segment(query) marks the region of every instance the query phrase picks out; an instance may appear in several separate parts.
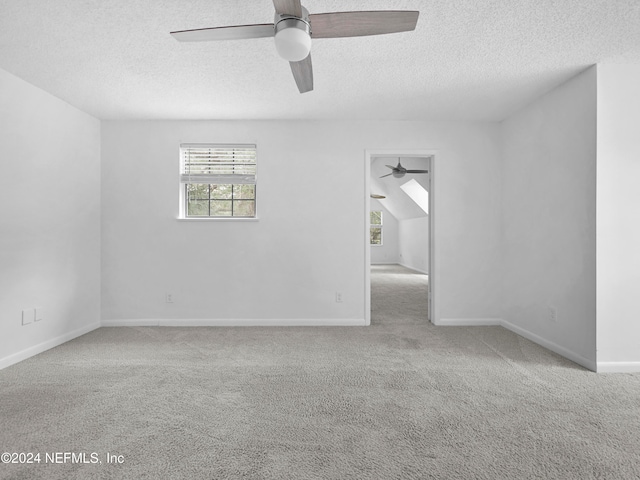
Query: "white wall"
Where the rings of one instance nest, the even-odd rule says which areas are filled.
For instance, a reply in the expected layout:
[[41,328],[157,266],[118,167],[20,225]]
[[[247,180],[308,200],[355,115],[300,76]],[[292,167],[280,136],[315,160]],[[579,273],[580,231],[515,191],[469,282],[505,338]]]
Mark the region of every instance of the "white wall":
[[[435,213],[437,308],[433,321],[503,318],[509,327],[591,368],[597,360],[597,370],[637,369],[640,361],[639,287],[640,201],[637,126],[640,122],[639,66],[599,65],[597,71],[597,167],[596,162],[596,71],[594,67],[539,99],[498,126],[494,124],[407,122],[102,122],[102,183],[100,179],[101,122],[0,69],[0,141],[3,171],[0,182],[0,368],[98,327],[102,292],[102,317],[108,323],[162,319],[218,319],[292,322],[356,323],[364,317],[365,194],[363,184],[365,149],[410,149],[437,150],[433,193]],[[181,142],[257,142],[259,150],[259,222],[177,222],[177,153]],[[45,320],[21,327],[21,310],[41,306]],[[547,306],[557,307],[558,322],[549,321]],[[164,303],[164,293],[174,294],[174,304]],[[344,302],[335,303],[335,291],[342,291]]]
[[598,92],[597,99],[598,118],[597,207],[597,349],[598,371],[625,370],[640,371],[640,189],[638,184],[640,177],[640,65],[612,65],[600,64],[597,69]]
[[[504,232],[503,319],[522,333],[590,368],[595,368],[596,274],[595,256],[596,160],[596,69],[591,68],[540,98],[507,120],[503,122],[503,228]],[[557,323],[550,320],[548,306],[557,308]]]
[[[168,121],[130,122],[104,121],[102,131],[102,313],[105,323],[165,319],[240,319],[291,323],[318,320],[341,323],[365,320],[365,219],[369,197],[365,193],[365,149],[438,149],[436,194],[437,276],[442,288],[435,295],[438,310],[433,317],[495,317],[499,315],[499,224],[499,133],[497,124],[404,122],[212,121]],[[177,222],[178,148],[181,142],[250,142],[258,144],[258,222]],[[174,293],[175,303],[166,305],[163,294]],[[343,303],[335,303],[335,291],[343,293]]]
[[[100,248],[100,122],[39,89],[0,69],[0,143],[2,172],[0,185],[0,368],[32,355],[99,326],[100,317]],[[22,309],[42,307],[43,321],[22,326]]]
[[370,206],[372,212],[378,210],[383,212],[383,244],[378,246],[371,246],[371,264],[395,264],[399,263],[399,259],[398,220],[388,211],[380,200],[376,199],[370,199]]
[[429,216],[400,220],[399,222],[399,242],[400,246],[399,263],[407,267],[424,273],[428,273],[429,267]]

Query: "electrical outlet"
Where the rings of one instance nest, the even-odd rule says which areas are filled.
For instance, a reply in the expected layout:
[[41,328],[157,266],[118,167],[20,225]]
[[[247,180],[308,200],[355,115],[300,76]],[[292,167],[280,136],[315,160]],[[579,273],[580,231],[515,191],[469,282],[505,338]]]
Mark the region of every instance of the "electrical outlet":
[[556,308],[552,306],[548,306],[548,317],[550,321],[556,323],[558,318],[556,317],[558,317]]
[[30,308],[28,309],[24,309],[22,312],[22,325],[26,325],[31,324],[34,320],[36,315],[35,310],[34,308]]
[[342,297],[342,293],[340,292],[336,292],[335,297],[335,298],[336,303],[342,303],[343,299]]
[[165,302],[168,303],[173,303],[174,301],[174,299],[173,294],[169,293],[168,293],[166,294],[165,295]]

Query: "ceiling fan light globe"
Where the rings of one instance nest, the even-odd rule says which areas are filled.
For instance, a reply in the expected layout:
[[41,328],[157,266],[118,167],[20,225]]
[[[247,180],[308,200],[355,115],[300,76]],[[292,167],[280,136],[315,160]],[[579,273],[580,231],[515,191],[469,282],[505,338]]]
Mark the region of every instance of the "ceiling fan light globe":
[[281,57],[290,62],[297,62],[303,60],[309,55],[311,47],[311,39],[309,31],[309,25],[302,20],[294,19],[287,19],[280,22],[276,25],[275,40],[276,50]]

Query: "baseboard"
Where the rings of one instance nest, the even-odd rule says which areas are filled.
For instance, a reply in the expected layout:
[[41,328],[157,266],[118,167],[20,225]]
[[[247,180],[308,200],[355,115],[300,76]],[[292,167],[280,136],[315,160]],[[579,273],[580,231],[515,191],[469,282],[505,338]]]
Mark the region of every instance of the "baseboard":
[[365,319],[117,319],[115,320],[103,320],[100,324],[104,327],[116,327],[125,326],[127,327],[148,326],[183,327],[192,326],[222,326],[226,327],[231,326],[365,326]]
[[640,362],[597,362],[597,373],[640,373]]
[[159,326],[161,320],[155,319],[119,319],[115,320],[101,320],[101,327],[127,327],[150,326]]
[[541,346],[578,364],[592,371],[600,371],[596,369],[597,367],[596,362],[588,359],[570,350],[529,331],[524,329],[505,320],[501,320],[501,325],[505,328]]
[[428,275],[429,273],[428,271],[416,268],[402,263],[397,263],[400,265],[408,269],[418,272],[422,274]]
[[[444,318],[433,323],[438,326],[501,326],[543,347],[568,359],[592,371],[606,371],[600,369],[600,364],[596,365],[594,361],[588,359],[568,349],[546,339],[529,331],[500,318]],[[640,371],[640,362],[634,366],[639,370],[624,370],[627,371]],[[634,368],[633,364],[625,364],[624,368]],[[616,366],[612,365],[608,368],[613,368]],[[614,370],[618,372],[623,370]],[[607,369],[607,366],[602,367]]]
[[21,351],[0,359],[0,370],[27,359],[31,357],[46,351],[92,331],[100,327],[101,325],[98,321],[87,326],[59,336],[34,346],[28,348]]
[[438,326],[498,326],[502,325],[502,319],[498,318],[443,318],[433,323]]

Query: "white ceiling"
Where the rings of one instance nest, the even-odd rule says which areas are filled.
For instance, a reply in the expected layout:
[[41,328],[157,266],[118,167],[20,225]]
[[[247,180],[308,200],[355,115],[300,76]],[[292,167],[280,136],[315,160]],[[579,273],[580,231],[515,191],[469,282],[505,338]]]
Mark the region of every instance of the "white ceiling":
[[407,33],[344,39],[316,39],[312,45],[315,91],[299,95],[287,63],[277,56],[272,38],[202,43],[179,43],[168,34],[171,30],[272,22],[274,10],[270,0],[0,0],[0,67],[99,118],[108,119],[350,119],[501,120],[531,100],[596,62],[640,63],[640,0],[303,0],[310,13],[359,10],[407,9],[421,11],[416,31]]
[[430,169],[430,158],[403,156],[399,157],[377,156],[371,158],[371,178],[370,193],[383,195],[387,198],[378,201],[396,218],[400,220],[427,216],[425,212],[402,190],[401,186],[412,179],[416,181],[428,191],[430,174],[407,174],[400,178],[389,176],[381,177],[391,172],[387,165],[395,166],[400,158],[402,166],[408,169]]

